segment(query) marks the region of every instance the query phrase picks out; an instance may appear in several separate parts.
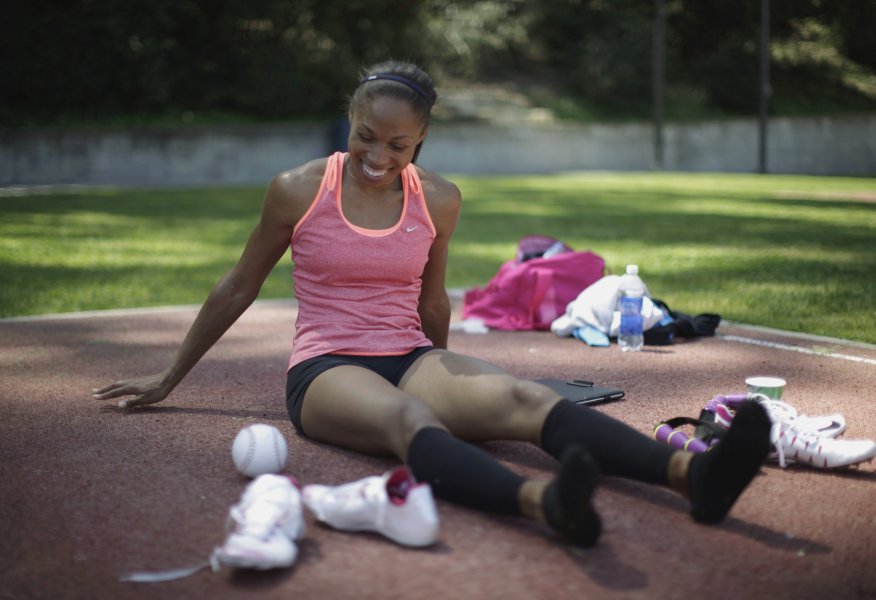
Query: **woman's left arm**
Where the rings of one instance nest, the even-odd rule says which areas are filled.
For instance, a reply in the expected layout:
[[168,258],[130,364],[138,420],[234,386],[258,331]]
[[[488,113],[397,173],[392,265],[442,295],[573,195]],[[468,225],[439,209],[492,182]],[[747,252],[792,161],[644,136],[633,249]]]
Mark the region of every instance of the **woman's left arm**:
[[455,229],[460,214],[461,196],[459,189],[453,184],[431,173],[429,179],[433,186],[426,190],[427,203],[431,218],[436,229],[436,236],[430,249],[428,260],[422,276],[422,286],[418,307],[423,332],[436,348],[447,348],[451,307],[445,284],[449,243]]

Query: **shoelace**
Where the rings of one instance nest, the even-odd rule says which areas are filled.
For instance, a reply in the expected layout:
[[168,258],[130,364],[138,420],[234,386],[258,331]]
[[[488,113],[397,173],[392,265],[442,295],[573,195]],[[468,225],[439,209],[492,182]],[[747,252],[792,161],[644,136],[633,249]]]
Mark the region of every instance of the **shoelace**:
[[289,507],[285,506],[280,503],[268,500],[261,500],[264,504],[268,505],[273,509],[272,514],[265,518],[253,519],[251,515],[246,514],[246,510],[252,507],[252,503],[244,509],[239,506],[233,506],[229,512],[229,527],[233,521],[235,525],[234,530],[238,534],[253,536],[261,539],[265,539],[269,537],[283,520],[288,516],[289,511]]
[[[254,535],[258,537],[268,537],[288,515],[291,508],[275,501],[266,501],[277,508],[278,516],[270,519],[265,522],[253,523],[251,519],[247,520],[242,509],[245,503],[247,509],[254,504],[256,499],[251,497],[245,498],[241,503],[231,507],[226,527],[231,530],[233,523],[235,532],[247,535]],[[147,572],[139,571],[130,572],[120,576],[119,581],[123,582],[146,583],[156,583],[176,580],[188,577],[208,567],[214,572],[218,572],[220,568],[220,562],[217,555],[217,549],[213,550],[207,561],[191,566],[168,570]],[[269,488],[260,493],[270,492]]]
[[383,500],[386,495],[385,482],[382,477],[367,482],[351,484],[332,491],[329,495],[332,503],[336,505],[340,514],[353,515],[362,512],[363,507],[374,507],[378,510],[374,517],[378,525],[382,524],[385,514],[384,504]]
[[[806,446],[815,443],[820,443],[821,439],[818,433],[806,428],[796,426],[800,416],[794,407],[787,403],[769,398],[761,394],[754,394],[749,396],[758,401],[767,411],[772,423],[771,432],[771,442],[775,448],[778,456],[780,466],[784,469],[787,465],[784,445],[781,439],[786,435],[791,436],[791,440],[802,440]],[[724,396],[720,395],[713,398],[705,408],[714,413],[717,422],[728,428],[732,420],[732,411],[728,414],[723,414],[725,410],[733,411],[737,403],[742,400],[742,394]]]
[[771,435],[771,442],[775,446],[779,461],[780,467],[785,468],[787,464],[785,453],[785,442],[790,447],[800,442],[804,444],[804,448],[808,449],[810,445],[819,445],[823,438],[814,430],[797,426],[801,416],[793,407],[786,403],[774,400],[764,400],[760,402],[767,411],[772,422]]
[[350,508],[361,506],[363,504],[380,504],[386,494],[385,483],[382,481],[373,481],[356,489],[349,489],[343,498]]
[[[794,458],[798,457],[799,445],[803,444],[803,449],[809,451],[813,454],[818,454],[817,450],[810,450],[811,446],[817,448],[823,443],[823,438],[815,431],[808,429],[799,429],[793,422],[779,434],[779,438],[791,436],[787,442],[789,449],[796,446],[796,450]],[[779,456],[779,463],[782,468],[786,467],[784,444],[776,442]]]
[[785,422],[790,422],[794,421],[800,416],[794,407],[784,402],[776,400],[762,400],[760,403],[768,412],[773,421],[779,420]]

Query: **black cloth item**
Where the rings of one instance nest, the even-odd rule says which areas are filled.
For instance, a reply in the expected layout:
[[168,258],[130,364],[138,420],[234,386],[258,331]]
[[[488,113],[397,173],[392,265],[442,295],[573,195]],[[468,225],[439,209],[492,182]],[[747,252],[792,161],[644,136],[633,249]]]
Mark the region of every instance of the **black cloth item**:
[[695,316],[691,316],[679,311],[673,311],[663,300],[652,299],[653,303],[673,319],[670,323],[663,325],[658,325],[648,330],[643,333],[644,343],[648,345],[670,345],[676,337],[686,338],[705,337],[713,336],[721,321],[720,315],[711,313],[703,313]]

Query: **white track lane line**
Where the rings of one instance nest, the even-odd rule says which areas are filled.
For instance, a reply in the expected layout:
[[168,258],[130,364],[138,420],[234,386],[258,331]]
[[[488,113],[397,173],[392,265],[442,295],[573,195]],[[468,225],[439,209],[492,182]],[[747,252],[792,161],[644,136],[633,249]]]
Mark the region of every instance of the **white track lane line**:
[[812,355],[823,356],[867,364],[872,365],[876,365],[876,359],[867,358],[834,352],[820,348],[812,348],[788,344],[779,343],[733,335],[717,334],[717,337],[725,340],[771,348],[783,350],[787,350]]

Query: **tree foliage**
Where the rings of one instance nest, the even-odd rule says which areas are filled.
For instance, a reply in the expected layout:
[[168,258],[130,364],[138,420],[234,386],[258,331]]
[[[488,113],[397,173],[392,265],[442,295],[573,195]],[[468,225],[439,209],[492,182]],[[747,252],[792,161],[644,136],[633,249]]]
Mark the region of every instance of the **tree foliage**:
[[382,59],[391,52],[422,59],[416,33],[419,10],[417,1],[399,3],[386,0],[347,0],[343,3],[317,0],[77,0],[40,1],[9,0],[4,4],[0,36],[0,62],[4,83],[2,109],[6,116],[25,113],[38,117],[71,113],[86,115],[180,111],[232,111],[262,117],[316,116],[338,111],[352,77],[364,63]]
[[[650,104],[655,0],[181,0],[6,0],[0,10],[0,68],[3,84],[0,99],[0,124],[56,123],[64,117],[88,120],[120,115],[158,115],[172,113],[234,113],[253,118],[286,119],[325,117],[342,111],[351,83],[362,66],[391,57],[421,62],[440,79],[500,81],[537,73],[558,93],[626,114],[646,114]],[[771,0],[772,64],[774,96],[788,110],[807,104],[872,109],[876,100],[876,37],[872,34],[876,5],[873,1]],[[689,90],[705,106],[725,114],[751,114],[757,104],[759,15],[761,0],[667,0],[667,77],[670,90]]]

